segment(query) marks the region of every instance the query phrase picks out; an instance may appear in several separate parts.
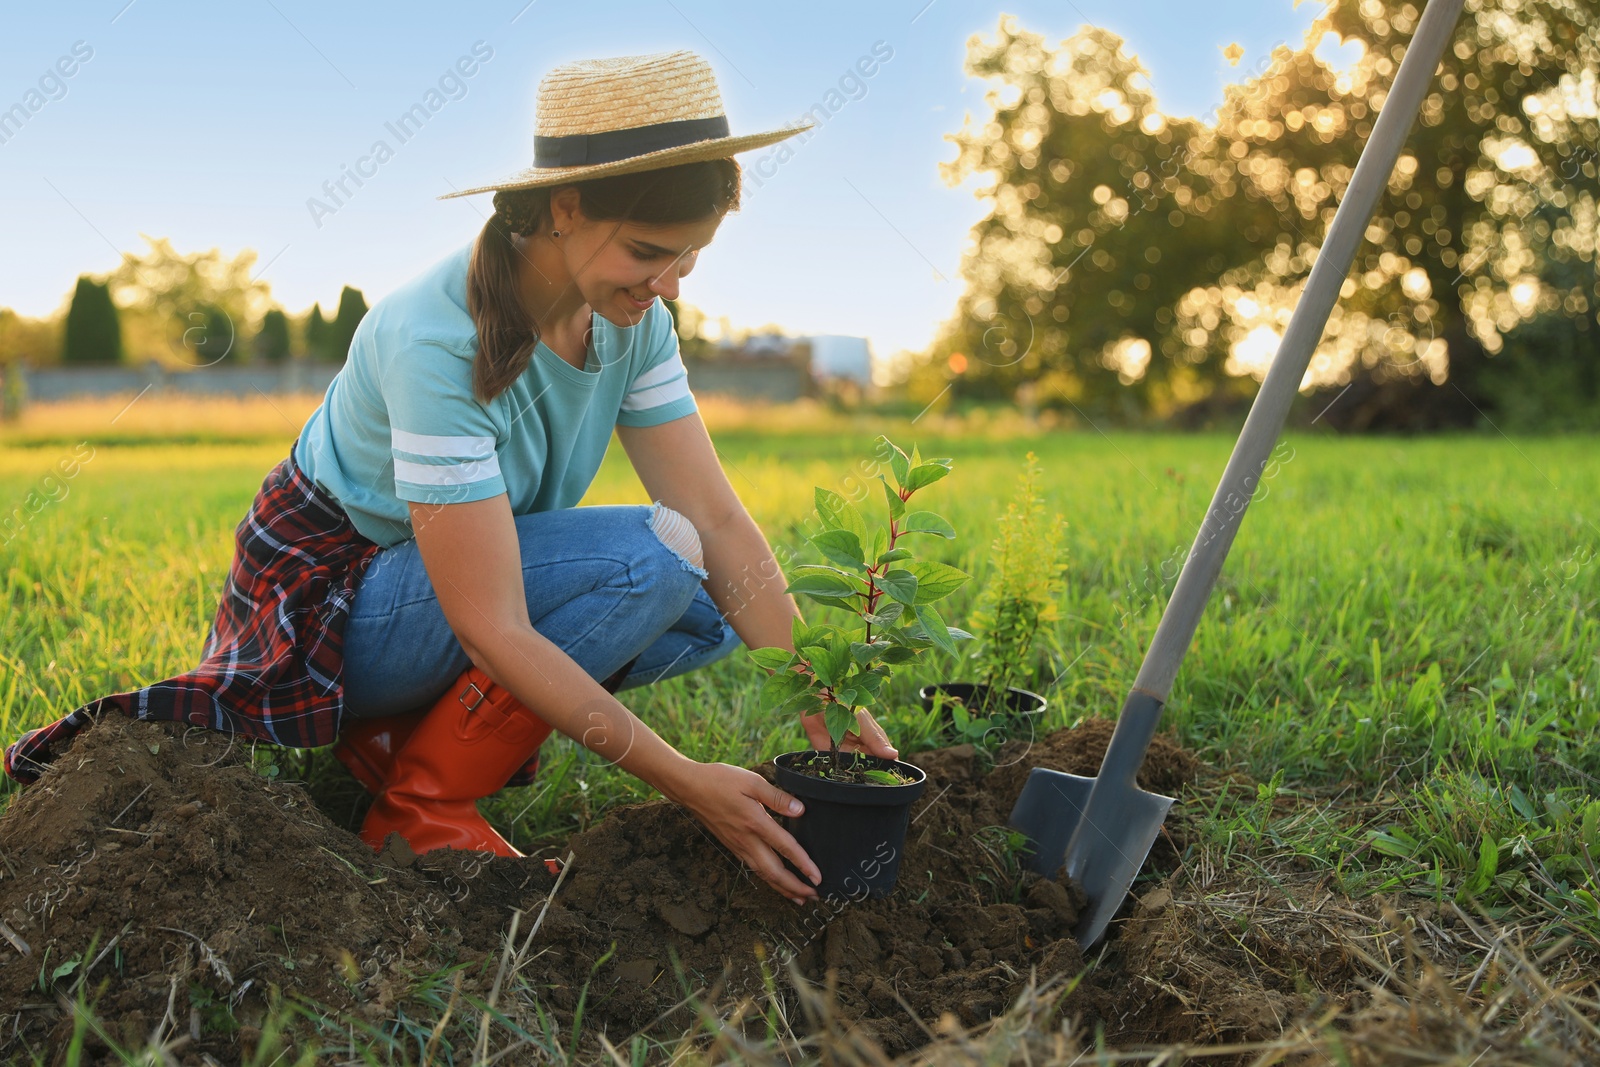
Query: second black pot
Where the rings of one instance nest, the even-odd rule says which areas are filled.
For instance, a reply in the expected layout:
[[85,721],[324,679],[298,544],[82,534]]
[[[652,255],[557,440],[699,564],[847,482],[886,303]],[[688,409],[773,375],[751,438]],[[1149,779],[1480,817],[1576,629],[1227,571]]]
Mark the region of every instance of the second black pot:
[[[880,898],[889,894],[896,882],[911,807],[926,787],[926,773],[912,764],[856,753],[841,753],[841,765],[895,770],[914,780],[902,785],[861,784],[829,781],[794,770],[795,763],[822,755],[812,750],[780,754],[774,760],[777,786],[801,799],[806,809],[799,817],[780,816],[781,822],[817,866],[823,878],[817,889],[822,898],[845,899]],[[800,874],[786,858],[785,865]]]
[[[936,695],[943,694],[946,698],[946,709],[954,701],[959,701],[975,717],[998,717],[1012,719],[1026,717],[1031,719],[1042,714],[1048,708],[1048,701],[1038,693],[1015,687],[1008,687],[1000,699],[993,697],[990,686],[963,682],[947,682],[922,686],[918,693],[923,711],[932,711]],[[947,710],[945,720],[951,721]]]

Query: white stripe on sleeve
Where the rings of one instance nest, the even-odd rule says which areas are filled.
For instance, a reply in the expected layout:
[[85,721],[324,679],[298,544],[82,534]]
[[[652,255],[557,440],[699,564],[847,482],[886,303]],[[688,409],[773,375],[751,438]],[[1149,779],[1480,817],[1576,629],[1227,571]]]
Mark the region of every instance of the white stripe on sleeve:
[[394,475],[397,480],[419,485],[465,485],[500,475],[497,456],[491,454],[488,458],[462,463],[438,465],[423,464],[398,459],[394,461]]
[[660,385],[681,374],[686,375],[686,368],[679,353],[675,353],[672,357],[638,376],[630,387],[630,393]]
[[458,457],[472,459],[486,459],[494,454],[495,438],[482,436],[446,436],[418,434],[391,427],[391,441],[393,448],[416,455],[435,457]]
[[624,398],[620,406],[622,411],[633,412],[645,410],[663,405],[690,396],[691,392],[686,376],[653,388],[630,391]]

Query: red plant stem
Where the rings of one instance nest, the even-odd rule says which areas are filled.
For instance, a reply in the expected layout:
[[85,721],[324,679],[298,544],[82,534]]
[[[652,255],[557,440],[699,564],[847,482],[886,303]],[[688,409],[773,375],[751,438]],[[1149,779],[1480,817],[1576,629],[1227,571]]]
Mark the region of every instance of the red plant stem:
[[[868,565],[867,570],[868,590],[866,594],[866,607],[865,614],[875,614],[877,601],[883,592],[876,585],[874,578],[878,573],[876,565]],[[891,517],[889,521],[889,540],[886,552],[893,550],[900,534],[896,520]],[[830,732],[830,765],[836,774],[839,770],[837,743]],[[872,638],[871,631],[872,625],[870,621],[864,621],[864,643],[871,644]],[[903,504],[912,493],[904,489],[896,489]],[[831,689],[825,689],[828,699],[832,698]],[[888,569],[889,564],[883,564],[884,572]]]
[[[867,569],[868,577],[868,586],[866,614],[875,614],[877,602],[882,593],[873,580],[877,568],[870,565]],[[896,520],[891,517],[889,524],[890,533],[887,551],[892,551],[900,534]],[[871,621],[865,622],[864,643],[871,644]],[[903,489],[896,490],[903,504],[912,493]],[[883,564],[884,570],[888,569],[888,564]]]

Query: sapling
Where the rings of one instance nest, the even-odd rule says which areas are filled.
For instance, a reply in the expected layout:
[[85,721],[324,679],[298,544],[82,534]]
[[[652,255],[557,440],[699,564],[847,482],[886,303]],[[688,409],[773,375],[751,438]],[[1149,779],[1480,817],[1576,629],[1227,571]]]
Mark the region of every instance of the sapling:
[[793,621],[793,653],[777,648],[752,649],[749,654],[758,663],[774,672],[762,685],[759,701],[764,711],[808,715],[822,712],[830,740],[826,767],[808,766],[809,772],[831,780],[900,785],[905,780],[890,770],[846,768],[837,745],[858,723],[858,711],[880,705],[895,666],[913,660],[928,647],[957,655],[956,640],[971,639],[971,633],[947,625],[933,605],[963,585],[971,576],[951,565],[917,558],[904,541],[911,533],[953,539],[956,531],[945,518],[930,511],[909,509],[912,495],[950,474],[951,458],[923,459],[915,446],[909,455],[880,435],[874,447],[886,459],[895,484],[880,473],[888,524],[869,523],[860,509],[840,495],[821,487],[815,487],[816,513],[823,531],[807,539],[830,563],[798,566],[786,591],[855,615],[861,629]]
[[1042,625],[1058,618],[1058,598],[1062,588],[1065,564],[1063,542],[1064,523],[1059,514],[1049,518],[1038,485],[1041,472],[1034,453],[1029,452],[1016,494],[999,520],[999,533],[990,550],[996,571],[973,609],[973,625],[980,635],[977,652],[978,684],[986,687],[991,712],[1003,711],[1006,690],[1026,681],[1032,667],[1032,647]]

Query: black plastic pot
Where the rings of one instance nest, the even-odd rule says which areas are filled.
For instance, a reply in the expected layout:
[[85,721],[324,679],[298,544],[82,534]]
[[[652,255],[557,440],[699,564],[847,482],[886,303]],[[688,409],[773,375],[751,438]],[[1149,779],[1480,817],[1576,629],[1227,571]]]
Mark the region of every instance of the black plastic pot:
[[925,685],[918,691],[923,711],[932,711],[936,695],[943,694],[946,698],[943,720],[946,727],[952,726],[951,701],[960,701],[974,717],[1000,718],[1001,722],[991,729],[1005,730],[1008,739],[1012,734],[1021,734],[1015,727],[1022,726],[1026,729],[1028,739],[1032,739],[1035,721],[1048,708],[1048,700],[1038,693],[1014,687],[1008,687],[1002,699],[993,704],[989,686],[963,682],[947,682]]
[[[780,754],[774,760],[777,786],[801,799],[806,809],[799,817],[780,816],[781,822],[817,866],[823,878],[817,889],[822,898],[843,899],[882,898],[895,886],[911,807],[926,787],[926,774],[913,764],[856,753],[840,753],[842,766],[893,769],[915,780],[901,786],[831,782],[792,769],[794,764],[821,754],[811,750]],[[785,858],[785,865],[800,874]]]

